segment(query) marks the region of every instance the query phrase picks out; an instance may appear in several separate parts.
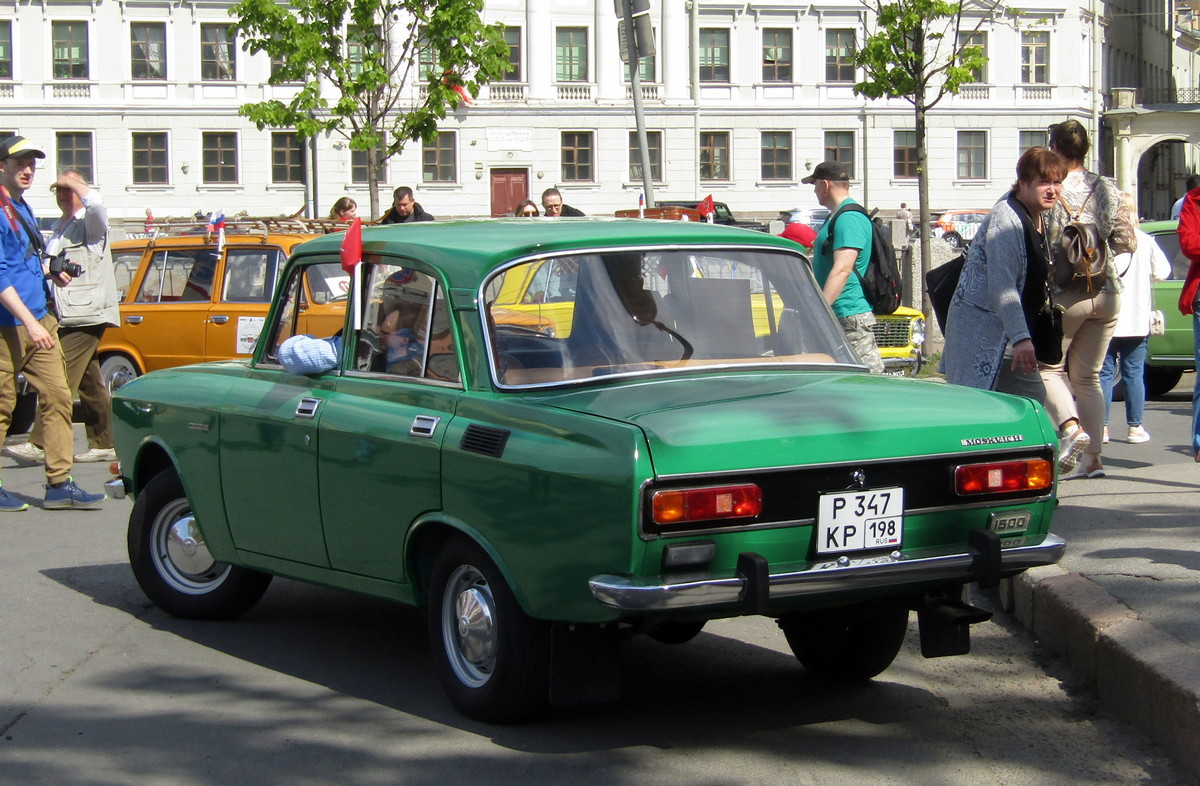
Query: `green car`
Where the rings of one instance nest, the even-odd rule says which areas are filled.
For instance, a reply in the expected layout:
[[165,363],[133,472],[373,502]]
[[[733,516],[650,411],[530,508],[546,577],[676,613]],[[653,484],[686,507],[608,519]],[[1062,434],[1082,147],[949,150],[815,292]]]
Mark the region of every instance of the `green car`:
[[[969,626],[990,616],[962,601],[965,584],[995,585],[1004,577],[1061,559],[1065,542],[1048,532],[1055,503],[1055,432],[1044,411],[1030,400],[935,382],[871,375],[853,354],[796,245],[770,235],[692,222],[604,219],[499,219],[374,227],[363,230],[363,260],[348,273],[339,263],[340,234],[309,241],[292,251],[253,357],[151,372],[113,393],[122,487],[136,497],[127,536],[132,568],[143,590],[162,610],[185,618],[230,619],[251,608],[274,574],[394,600],[426,610],[436,670],[451,701],[464,715],[491,722],[520,721],[551,705],[603,700],[619,695],[617,645],[634,633],[677,644],[698,634],[707,620],[742,615],[775,618],[803,667],[816,674],[847,681],[870,679],[888,667],[900,649],[911,610],[919,617],[922,651],[929,657],[968,652]],[[569,330],[549,331],[507,320],[495,298],[548,259],[562,263],[554,295],[572,304]],[[342,328],[321,345],[332,368],[302,375],[291,359],[303,320],[310,291],[344,291]]]
[[1140,228],[1155,238],[1171,264],[1172,272],[1170,279],[1153,284],[1153,307],[1164,312],[1166,328],[1164,335],[1150,336],[1145,370],[1147,396],[1160,396],[1172,390],[1179,382],[1184,372],[1195,368],[1195,349],[1191,316],[1182,315],[1177,305],[1190,262],[1180,251],[1176,220],[1144,222]]

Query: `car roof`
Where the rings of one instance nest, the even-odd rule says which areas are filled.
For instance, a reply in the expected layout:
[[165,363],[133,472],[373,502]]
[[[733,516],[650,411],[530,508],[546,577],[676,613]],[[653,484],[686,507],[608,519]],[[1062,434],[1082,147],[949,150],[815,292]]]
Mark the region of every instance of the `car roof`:
[[[544,254],[650,245],[657,246],[766,246],[797,253],[799,248],[795,243],[765,233],[704,222],[591,217],[583,218],[522,218],[508,218],[440,221],[365,227],[362,232],[364,254],[390,254],[428,261],[438,267],[448,278],[451,286],[474,288],[491,270],[513,259]],[[293,250],[295,256],[338,254],[344,234],[339,233],[310,240]]]

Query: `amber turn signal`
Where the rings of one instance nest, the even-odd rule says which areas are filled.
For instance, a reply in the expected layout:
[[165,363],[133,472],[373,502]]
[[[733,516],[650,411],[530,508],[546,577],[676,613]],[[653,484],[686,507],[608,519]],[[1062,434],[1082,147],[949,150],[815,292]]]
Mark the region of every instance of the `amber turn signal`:
[[666,490],[655,492],[652,497],[653,519],[658,524],[666,524],[736,518],[752,518],[762,513],[762,490],[755,484],[738,485]]
[[968,495],[1022,491],[1032,491],[1051,488],[1053,481],[1053,467],[1050,461],[1043,459],[1031,459],[1018,461],[985,463],[959,466],[955,470],[955,489],[959,495]]

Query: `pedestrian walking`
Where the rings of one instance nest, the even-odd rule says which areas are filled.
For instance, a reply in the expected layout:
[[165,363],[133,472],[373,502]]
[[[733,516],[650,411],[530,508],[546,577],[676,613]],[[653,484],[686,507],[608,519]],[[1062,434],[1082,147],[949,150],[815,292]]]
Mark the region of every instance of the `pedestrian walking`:
[[[1152,309],[1152,281],[1168,279],[1171,274],[1170,262],[1153,237],[1137,229],[1137,251],[1118,255],[1114,260],[1123,288],[1117,322],[1100,373],[1100,381],[1105,400],[1105,422],[1102,442],[1108,443],[1112,399],[1118,368],[1125,387],[1124,403],[1127,428],[1126,441],[1132,443],[1146,443],[1152,438],[1142,425],[1146,393],[1144,373]],[[1126,197],[1132,210],[1132,197]]]
[[906,229],[906,234],[911,234],[913,230],[913,219],[911,210],[908,209],[907,204],[902,202],[898,211],[897,210],[896,218],[904,222]]
[[[32,185],[38,160],[46,158],[43,152],[23,137],[13,136],[0,143],[0,204],[6,219],[0,222],[0,434],[7,433],[17,394],[17,375],[22,373],[39,395],[39,415],[45,434],[45,469],[47,481],[43,506],[48,509],[97,507],[107,498],[102,494],[91,494],[76,485],[70,474],[73,464],[72,400],[61,346],[56,337],[58,322],[51,310],[47,282],[48,276],[63,287],[71,282],[66,272],[51,273],[44,261],[45,247],[33,213],[23,196]],[[29,505],[0,487],[0,511],[22,511]]]
[[[1200,370],[1200,186],[1185,195],[1177,232],[1182,253],[1190,260],[1190,266],[1182,288],[1178,306],[1182,314],[1193,316],[1194,351],[1197,366]],[[1197,375],[1192,402],[1192,450],[1196,462],[1200,462],[1200,374]]]

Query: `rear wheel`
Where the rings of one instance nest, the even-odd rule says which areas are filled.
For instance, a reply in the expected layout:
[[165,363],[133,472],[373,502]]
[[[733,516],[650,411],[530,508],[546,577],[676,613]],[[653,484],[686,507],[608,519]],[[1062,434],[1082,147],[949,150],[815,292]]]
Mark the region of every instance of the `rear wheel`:
[[1153,367],[1147,366],[1145,371],[1146,393],[1148,397],[1158,397],[1167,394],[1177,386],[1183,375],[1183,369],[1177,367],[1159,366]]
[[788,615],[778,621],[793,652],[805,669],[815,675],[845,682],[866,681],[880,674],[893,662],[903,642],[907,630],[908,608],[895,603],[885,602]]
[[193,619],[234,619],[250,609],[266,591],[272,576],[217,561],[209,553],[178,476],[173,470],[167,470],[154,477],[138,496],[131,512],[128,534],[128,551],[135,578],[150,600],[166,612],[178,617]]
[[100,366],[101,375],[110,392],[115,391],[128,382],[139,376],[140,372],[136,364],[128,356],[121,354],[111,354],[102,358]]
[[458,538],[446,544],[436,558],[429,590],[428,622],[433,656],[441,684],[456,708],[467,717],[491,723],[509,723],[524,720],[546,708],[549,698],[549,625],[524,614],[497,567],[476,544]]
[[961,236],[955,232],[950,232],[945,234],[944,234],[942,239],[953,249],[958,250],[964,247],[964,242]]

